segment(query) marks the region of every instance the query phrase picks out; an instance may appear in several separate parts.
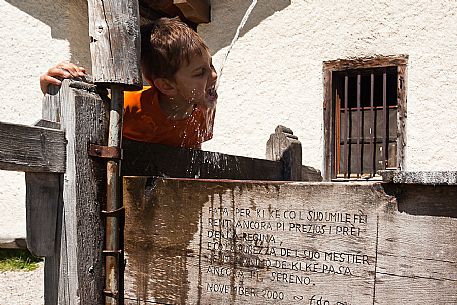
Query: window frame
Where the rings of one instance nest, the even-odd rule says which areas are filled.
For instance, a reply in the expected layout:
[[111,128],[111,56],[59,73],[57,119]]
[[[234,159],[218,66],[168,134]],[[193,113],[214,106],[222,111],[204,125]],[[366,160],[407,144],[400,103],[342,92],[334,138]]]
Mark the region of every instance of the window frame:
[[323,72],[324,94],[323,108],[324,120],[324,160],[323,177],[325,181],[330,181],[334,179],[339,181],[344,180],[355,180],[352,178],[336,178],[335,165],[335,113],[335,102],[334,95],[336,91],[335,83],[332,78],[334,72],[338,72],[347,70],[368,69],[385,68],[395,66],[397,67],[397,143],[397,169],[404,169],[405,148],[406,144],[405,139],[406,124],[407,78],[407,73],[408,55],[393,55],[391,56],[381,56],[350,59],[342,59],[327,61],[323,61]]

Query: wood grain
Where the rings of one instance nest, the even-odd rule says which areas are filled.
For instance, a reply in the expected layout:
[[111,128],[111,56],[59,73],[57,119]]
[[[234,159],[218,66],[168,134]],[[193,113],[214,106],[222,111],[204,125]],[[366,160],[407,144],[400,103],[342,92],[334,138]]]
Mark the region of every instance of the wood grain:
[[125,248],[127,263],[125,275],[125,304],[152,302],[159,304],[409,304],[427,303],[440,304],[454,304],[456,300],[455,290],[457,281],[456,217],[441,217],[422,215],[414,215],[399,211],[395,197],[386,194],[379,183],[306,183],[229,181],[135,177],[124,177],[124,203],[126,207]]
[[63,173],[65,170],[65,144],[66,146],[65,136],[63,131],[46,128],[21,125],[0,122],[0,169],[29,172],[46,172]]
[[[121,169],[123,176],[130,176],[134,175],[188,178],[226,179],[241,180],[288,180],[284,172],[284,165],[282,161],[275,161],[230,155],[215,152],[178,148],[174,148],[156,144],[135,141],[124,139],[123,144],[124,156]],[[320,172],[313,168],[306,166],[302,166],[302,179],[309,181],[321,181]]]
[[93,78],[95,83],[102,84],[106,86],[117,85],[121,86],[125,90],[137,90],[142,88],[142,78],[140,68],[140,44],[139,13],[138,0],[126,0],[122,1],[110,0],[88,0],[88,6],[90,45],[91,53]]
[[45,262],[45,304],[102,304],[104,300],[103,296],[104,282],[102,258],[103,238],[101,211],[106,199],[106,166],[103,161],[93,159],[87,154],[89,144],[105,145],[107,141],[108,121],[108,113],[107,104],[95,93],[69,87],[72,81],[64,80],[59,94],[61,109],[59,121],[67,136],[67,169],[62,181],[62,199],[63,205],[59,208],[57,218],[56,245],[53,256],[47,258]]

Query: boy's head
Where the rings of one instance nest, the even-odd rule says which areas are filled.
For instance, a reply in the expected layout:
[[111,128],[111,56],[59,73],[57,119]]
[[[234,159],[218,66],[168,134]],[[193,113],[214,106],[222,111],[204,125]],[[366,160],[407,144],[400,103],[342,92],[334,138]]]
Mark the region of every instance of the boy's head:
[[211,57],[208,46],[199,35],[185,24],[177,19],[173,18],[160,18],[141,28],[141,64],[144,77],[149,83],[154,85],[165,95],[173,98],[179,102],[185,102],[195,104],[213,104],[217,98],[217,94],[215,90],[217,75],[212,64]]
[[201,55],[205,51],[209,52],[207,45],[198,34],[184,23],[175,18],[160,18],[142,27],[141,32],[141,63],[144,76],[149,81],[159,78],[165,78],[172,79],[181,66],[190,62],[192,56],[196,54]]

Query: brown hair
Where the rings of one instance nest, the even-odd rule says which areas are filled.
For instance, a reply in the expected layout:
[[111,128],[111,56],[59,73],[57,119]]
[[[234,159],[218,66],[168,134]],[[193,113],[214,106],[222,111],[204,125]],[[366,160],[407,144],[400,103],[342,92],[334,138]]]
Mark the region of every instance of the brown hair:
[[196,54],[201,55],[203,50],[208,50],[207,45],[199,35],[185,24],[176,18],[160,18],[147,25],[141,27],[141,64],[144,76],[151,81],[158,77],[169,78],[173,78],[175,74],[182,65],[184,61],[188,64],[192,55]]

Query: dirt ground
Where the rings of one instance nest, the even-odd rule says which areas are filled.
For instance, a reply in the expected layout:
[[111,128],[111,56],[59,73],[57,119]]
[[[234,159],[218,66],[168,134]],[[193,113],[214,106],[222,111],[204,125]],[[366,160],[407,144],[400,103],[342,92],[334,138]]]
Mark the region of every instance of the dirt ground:
[[0,305],[43,305],[44,303],[43,289],[44,279],[44,274],[43,270],[44,264],[42,261],[36,270],[28,272],[26,271],[0,272]]

